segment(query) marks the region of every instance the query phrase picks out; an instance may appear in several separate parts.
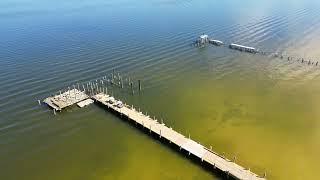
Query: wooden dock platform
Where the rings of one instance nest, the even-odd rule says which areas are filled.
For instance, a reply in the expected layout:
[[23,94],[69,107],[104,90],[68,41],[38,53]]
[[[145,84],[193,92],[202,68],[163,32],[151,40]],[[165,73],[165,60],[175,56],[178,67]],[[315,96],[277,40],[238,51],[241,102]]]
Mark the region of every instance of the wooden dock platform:
[[91,97],[96,101],[105,107],[109,110],[111,110],[128,119],[131,120],[145,128],[150,132],[158,136],[165,139],[171,143],[174,143],[181,150],[187,151],[189,155],[191,154],[196,157],[203,162],[211,165],[213,169],[217,169],[225,173],[229,177],[236,179],[247,180],[262,180],[266,178],[261,177],[250,171],[223,157],[216,153],[210,148],[208,148],[181,134],[168,127],[164,124],[155,120],[131,107],[124,105],[119,106],[116,102],[121,102],[116,100],[108,95],[103,93],[99,93]]
[[56,111],[60,111],[64,108],[68,107],[84,100],[89,98],[89,96],[83,91],[78,90],[78,89],[75,88],[67,91],[54,96],[46,98],[43,102],[47,104],[49,106]]

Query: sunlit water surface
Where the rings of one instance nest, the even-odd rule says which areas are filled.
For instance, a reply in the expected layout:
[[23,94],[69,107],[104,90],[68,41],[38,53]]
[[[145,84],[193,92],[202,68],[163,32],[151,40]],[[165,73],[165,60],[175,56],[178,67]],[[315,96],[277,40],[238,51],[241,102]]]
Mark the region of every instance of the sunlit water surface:
[[0,180],[33,180],[142,179],[218,179],[219,177],[145,134],[95,104],[80,110],[76,107],[69,108],[55,116],[49,108],[38,105],[37,100],[45,98],[60,89],[110,74],[113,68],[124,76],[142,80],[143,90],[141,94],[131,95],[128,86],[123,89],[113,88],[112,93],[117,97],[159,118],[163,118],[167,125],[184,134],[191,134],[192,138],[230,158],[236,155],[238,163],[261,175],[266,171],[269,179],[320,179],[318,171],[320,159],[320,67],[269,57],[247,54],[212,46],[200,49],[189,45],[199,34],[205,33],[228,44],[234,42],[270,51],[285,53],[320,61],[320,5],[319,1],[289,0],[240,1],[232,0],[147,0],[138,1],[128,0],[71,0],[67,1],[31,0],[1,0],[0,8]]

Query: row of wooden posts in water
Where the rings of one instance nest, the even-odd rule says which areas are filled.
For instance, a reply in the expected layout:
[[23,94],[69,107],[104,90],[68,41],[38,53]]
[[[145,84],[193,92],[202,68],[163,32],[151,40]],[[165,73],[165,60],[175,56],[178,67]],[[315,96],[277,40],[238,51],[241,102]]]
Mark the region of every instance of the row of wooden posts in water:
[[[264,51],[257,49],[253,47],[250,47],[237,44],[230,44],[229,47],[230,49],[237,50],[244,52],[248,52],[249,53],[275,57],[275,58],[286,59],[289,61],[296,61],[301,63],[304,64],[317,66],[320,65],[318,60],[313,60],[311,59],[307,60],[303,58],[287,55],[271,52]],[[224,46],[224,44],[223,42],[218,40],[210,39],[208,35],[202,34],[204,35],[199,36],[199,37],[193,44],[198,47],[203,47],[207,44],[212,44],[216,46]]]
[[[112,86],[118,87],[122,89],[127,86],[128,87],[130,87],[131,93],[132,95],[135,94],[135,89],[134,82],[133,78],[129,77],[124,78],[120,73],[115,73],[115,69],[113,71],[110,75],[110,77],[106,76],[104,76],[95,80],[84,83],[80,85],[78,82],[77,85],[73,85],[73,89],[78,88],[76,89],[81,90],[87,94],[91,96],[101,92],[108,94],[108,84]],[[140,92],[142,91],[142,83],[140,79],[137,81],[138,85],[137,91]],[[68,91],[70,91],[70,87],[68,87]],[[61,89],[59,92],[60,92],[61,95]]]
[[[47,100],[58,98],[60,102],[64,103],[65,104],[73,104],[78,101],[89,98],[99,93],[103,93],[107,94],[110,90],[110,86],[117,87],[121,89],[123,89],[127,86],[130,90],[130,94],[134,95],[136,90],[139,94],[140,94],[142,90],[142,82],[140,79],[136,81],[138,85],[135,85],[133,78],[129,77],[125,77],[120,74],[121,73],[116,73],[114,69],[110,75],[108,75],[104,76],[95,80],[80,84],[80,83],[75,84],[64,89],[60,90],[54,94],[48,99],[48,98],[43,101],[47,104],[49,103],[45,100]],[[53,108],[54,113],[55,115],[57,110],[58,111],[61,109],[57,109]],[[37,104],[41,105],[41,101],[39,99]],[[113,95],[112,91],[108,93],[111,95]]]

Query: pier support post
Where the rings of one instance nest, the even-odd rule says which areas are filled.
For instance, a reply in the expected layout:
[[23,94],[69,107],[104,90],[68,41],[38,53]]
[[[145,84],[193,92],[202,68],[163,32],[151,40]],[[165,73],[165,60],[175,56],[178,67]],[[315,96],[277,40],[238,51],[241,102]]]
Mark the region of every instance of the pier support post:
[[138,80],[139,88],[139,92],[140,92],[142,88],[141,87],[141,80]]
[[121,88],[125,87],[123,85],[123,81],[122,76],[120,80],[121,86]]
[[132,82],[130,83],[132,94],[133,95],[134,94],[133,83]]
[[39,101],[38,99],[38,104],[41,105],[40,99]]

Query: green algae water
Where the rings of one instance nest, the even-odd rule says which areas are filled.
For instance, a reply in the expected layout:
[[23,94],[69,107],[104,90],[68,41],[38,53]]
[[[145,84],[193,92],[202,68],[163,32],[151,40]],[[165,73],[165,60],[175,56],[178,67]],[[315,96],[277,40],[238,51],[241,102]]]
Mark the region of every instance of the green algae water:
[[198,0],[147,0],[76,1],[2,0],[0,4],[0,168],[0,179],[7,180],[57,180],[65,180],[170,179],[217,179],[221,178],[165,145],[111,114],[99,106],[93,105],[82,109],[71,107],[56,115],[46,106],[39,106],[37,100],[46,98],[60,89],[110,74],[113,69],[127,77],[132,77],[136,83],[141,78],[143,91],[131,96],[129,85],[122,89],[110,87],[110,93],[150,114],[162,119],[169,126],[201,143],[230,158],[236,157],[239,164],[261,175],[266,171],[268,179],[319,179],[318,167],[320,147],[320,67],[283,59],[242,53],[222,47],[208,46],[200,49],[190,45],[199,35],[205,33],[228,44],[235,43],[256,47],[268,51],[283,53],[320,62],[320,2],[311,0],[257,1],[250,0],[238,1],[232,0],[220,1]]

